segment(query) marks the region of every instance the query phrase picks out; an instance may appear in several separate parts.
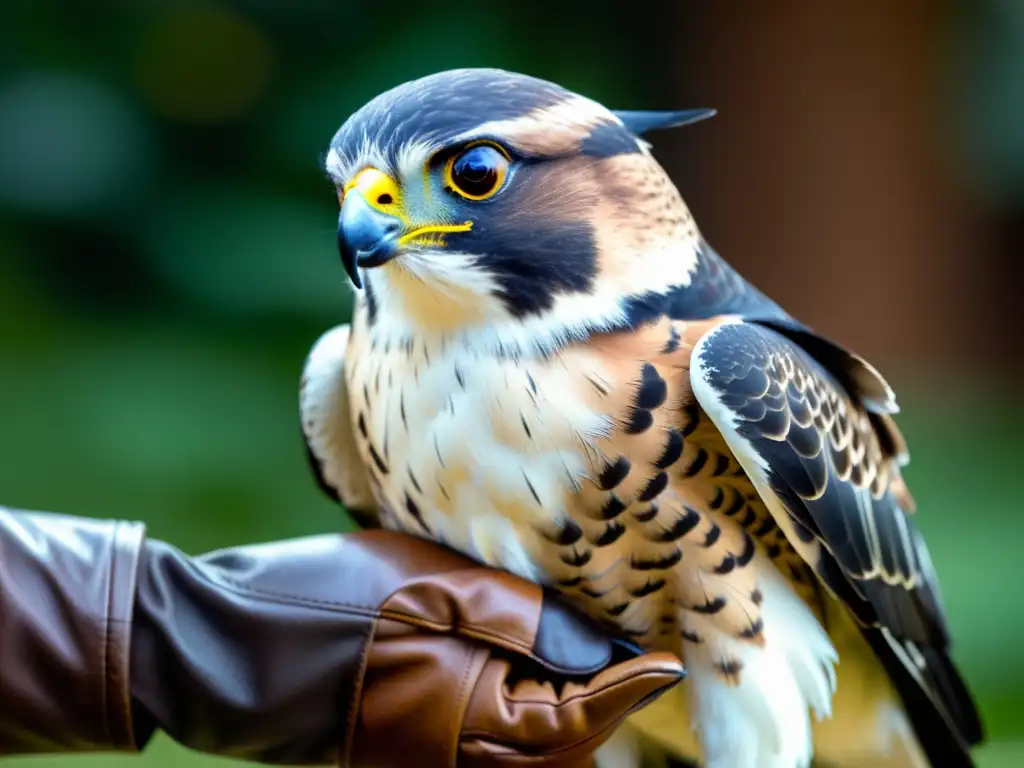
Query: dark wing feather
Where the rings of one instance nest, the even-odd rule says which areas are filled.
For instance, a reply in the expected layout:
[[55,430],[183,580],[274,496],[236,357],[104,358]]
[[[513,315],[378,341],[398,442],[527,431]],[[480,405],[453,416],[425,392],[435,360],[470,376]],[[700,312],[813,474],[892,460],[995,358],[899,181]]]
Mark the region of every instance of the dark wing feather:
[[306,442],[306,452],[307,462],[315,481],[322,492],[332,500],[342,505],[357,525],[362,529],[376,529],[382,527],[378,508],[374,506],[361,507],[351,503],[346,505],[340,496],[339,489],[330,483],[325,475],[323,463],[315,454],[304,433],[303,438]]
[[875,627],[864,627],[862,632],[886,671],[901,699],[912,725],[932,765],[938,768],[973,768],[973,764],[967,749],[984,741],[983,726],[969,690],[947,652],[932,646],[919,645],[907,640],[900,641],[885,630]]
[[321,336],[313,346],[305,363],[299,389],[299,405],[301,425],[310,467],[319,486],[329,497],[341,503],[362,528],[380,528],[380,511],[369,483],[369,476],[358,452],[350,418],[348,393],[344,373],[344,362],[350,335],[349,325],[343,325],[332,329]]
[[[893,400],[873,375],[847,376],[847,387],[789,335],[754,323],[726,323],[709,332],[694,348],[691,377],[696,395],[754,479],[776,496],[796,526],[796,547],[830,589],[865,624],[865,631],[885,665],[901,672],[889,671],[917,725],[943,723],[969,765],[965,745],[979,741],[981,728],[975,705],[948,655],[949,637],[937,581],[922,537],[905,512],[899,465],[905,461],[905,444],[883,405]],[[928,753],[940,754],[945,747],[926,729],[917,733]],[[859,382],[870,389],[872,410],[849,393]],[[826,354],[834,365],[840,358],[833,344]],[[907,657],[911,658],[916,668],[906,669]],[[952,754],[940,765],[951,765]]]

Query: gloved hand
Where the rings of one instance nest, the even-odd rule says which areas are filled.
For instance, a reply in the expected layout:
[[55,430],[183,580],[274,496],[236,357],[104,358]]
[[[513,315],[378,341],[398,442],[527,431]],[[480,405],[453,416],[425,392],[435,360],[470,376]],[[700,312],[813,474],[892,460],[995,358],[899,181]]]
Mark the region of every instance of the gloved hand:
[[358,559],[367,578],[360,585],[365,604],[374,606],[376,626],[368,646],[357,712],[343,765],[404,766],[414,754],[416,766],[568,766],[590,755],[610,734],[626,714],[678,682],[682,676],[681,664],[667,653],[638,656],[540,588],[508,574],[479,566],[451,551],[403,534],[375,531],[346,536],[347,562]]
[[629,712],[682,679],[682,665],[668,654],[637,655],[531,583],[477,565],[440,546],[386,531],[324,536],[230,549],[191,559],[164,542],[145,540],[142,525],[0,511],[0,754],[141,749],[158,728],[191,749],[272,764],[370,766],[568,766],[586,759]]

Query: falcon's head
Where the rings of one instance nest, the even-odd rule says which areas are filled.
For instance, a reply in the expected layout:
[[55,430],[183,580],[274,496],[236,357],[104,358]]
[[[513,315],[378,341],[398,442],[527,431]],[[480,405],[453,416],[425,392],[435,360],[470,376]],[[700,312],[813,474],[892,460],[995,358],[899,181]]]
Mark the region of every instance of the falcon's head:
[[633,297],[688,283],[700,242],[697,228],[676,189],[641,138],[644,131],[686,124],[715,114],[710,109],[665,113],[611,111],[594,101],[540,79],[495,69],[466,69],[443,72],[401,85],[371,100],[345,122],[333,138],[325,165],[342,201],[337,235],[342,259],[356,287],[365,290],[372,322],[386,323],[400,333],[432,331],[476,336],[500,348],[551,347],[563,340],[621,324],[624,303]]

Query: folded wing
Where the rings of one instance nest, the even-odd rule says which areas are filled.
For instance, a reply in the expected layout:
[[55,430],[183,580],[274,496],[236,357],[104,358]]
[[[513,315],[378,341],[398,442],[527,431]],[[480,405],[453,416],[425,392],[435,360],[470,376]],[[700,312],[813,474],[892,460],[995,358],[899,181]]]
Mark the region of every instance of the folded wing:
[[860,359],[798,327],[774,329],[754,322],[725,322],[706,334],[693,349],[690,380],[699,403],[719,428],[788,538],[830,591],[853,612],[900,693],[920,739],[934,765],[971,765],[966,748],[982,739],[978,713],[963,682],[948,656],[949,637],[938,585],[924,540],[906,513],[911,503],[898,468],[906,461],[905,447],[890,415],[896,406],[882,378]]

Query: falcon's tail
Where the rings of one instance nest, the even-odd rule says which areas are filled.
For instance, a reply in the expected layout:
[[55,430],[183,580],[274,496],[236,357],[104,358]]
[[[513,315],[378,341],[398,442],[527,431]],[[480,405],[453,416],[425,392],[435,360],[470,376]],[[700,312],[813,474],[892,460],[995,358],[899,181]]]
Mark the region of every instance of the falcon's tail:
[[840,656],[833,717],[814,725],[815,768],[974,768],[968,748],[981,740],[981,728],[976,709],[948,655],[934,646],[913,645],[910,641],[898,641],[886,630],[860,625],[847,608],[834,598],[825,600],[825,624]]

